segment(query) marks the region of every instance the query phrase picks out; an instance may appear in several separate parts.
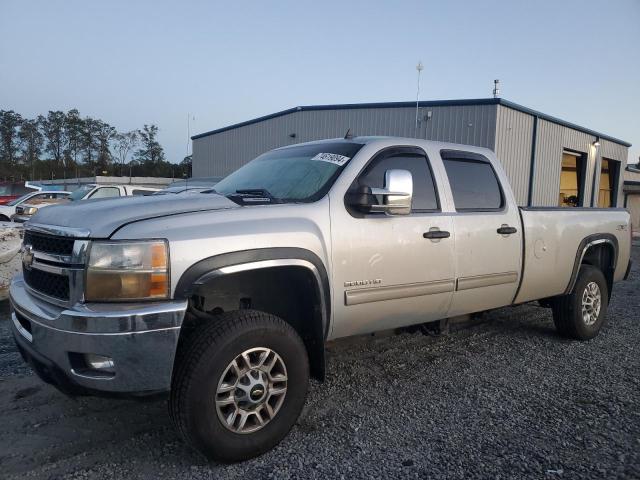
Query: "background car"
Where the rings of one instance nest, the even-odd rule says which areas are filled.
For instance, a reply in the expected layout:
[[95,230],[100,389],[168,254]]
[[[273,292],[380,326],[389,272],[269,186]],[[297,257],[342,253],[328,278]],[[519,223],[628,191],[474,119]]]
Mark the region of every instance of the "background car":
[[68,199],[72,193],[64,191],[35,191],[26,194],[11,201],[4,205],[0,205],[0,221],[10,221],[12,215],[16,214],[16,207],[25,203],[36,204],[40,203],[41,200],[62,199]]
[[43,208],[53,205],[64,203],[70,201],[70,194],[65,196],[38,200],[32,202],[31,200],[15,207],[15,213],[11,217],[11,221],[18,223],[23,223],[30,219],[33,215]]
[[90,199],[108,198],[126,196],[143,196],[150,195],[159,190],[158,188],[149,187],[134,185],[120,185],[86,184],[71,193],[70,200],[74,201]]

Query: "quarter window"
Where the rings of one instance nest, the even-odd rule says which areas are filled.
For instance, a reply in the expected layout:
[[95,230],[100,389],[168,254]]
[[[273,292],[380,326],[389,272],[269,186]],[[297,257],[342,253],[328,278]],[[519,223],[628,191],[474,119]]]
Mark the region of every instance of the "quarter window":
[[372,162],[365,170],[358,180],[359,185],[375,188],[384,188],[385,171],[395,169],[407,170],[412,174],[413,184],[412,212],[434,211],[439,209],[439,205],[435,186],[427,158],[423,155],[411,154],[400,154],[380,157]]
[[453,195],[456,210],[494,210],[502,208],[504,201],[499,182],[493,169],[489,162],[460,158],[444,158],[443,161]]

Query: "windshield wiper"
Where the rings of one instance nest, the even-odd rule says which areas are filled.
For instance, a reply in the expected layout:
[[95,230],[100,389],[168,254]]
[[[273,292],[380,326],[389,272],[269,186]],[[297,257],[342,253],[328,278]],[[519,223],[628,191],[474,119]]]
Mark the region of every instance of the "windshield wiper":
[[259,188],[253,189],[239,189],[235,191],[235,194],[226,195],[231,198],[236,198],[240,199],[244,203],[255,203],[267,201],[273,203],[282,203],[279,199],[275,198],[267,189]]

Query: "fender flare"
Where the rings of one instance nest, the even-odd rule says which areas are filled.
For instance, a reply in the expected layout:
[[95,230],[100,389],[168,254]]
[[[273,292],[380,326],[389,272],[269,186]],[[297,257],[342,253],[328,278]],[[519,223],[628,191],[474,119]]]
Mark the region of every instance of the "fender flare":
[[613,235],[609,233],[599,233],[588,236],[582,240],[578,247],[571,276],[567,287],[564,293],[564,296],[570,294],[574,287],[576,282],[580,266],[588,249],[593,246],[603,244],[609,244],[613,249],[613,261],[611,267],[615,271],[617,264],[619,247],[617,238]]
[[232,252],[209,257],[196,262],[183,273],[177,284],[174,295],[174,299],[188,299],[194,292],[194,288],[213,278],[242,271],[267,268],[293,266],[307,269],[312,273],[316,281],[317,294],[320,301],[322,324],[323,341],[327,338],[331,321],[331,299],[329,279],[323,262],[316,254],[306,249],[291,247],[275,247],[271,248],[255,249]]

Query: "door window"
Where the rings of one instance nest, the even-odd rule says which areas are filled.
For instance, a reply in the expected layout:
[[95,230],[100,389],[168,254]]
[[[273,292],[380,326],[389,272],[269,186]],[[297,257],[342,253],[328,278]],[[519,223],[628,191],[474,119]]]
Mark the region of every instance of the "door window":
[[[375,158],[365,169],[358,179],[359,186],[368,186],[372,188],[384,188],[385,171],[392,169],[398,169],[407,170],[412,174],[413,184],[412,212],[422,212],[437,211],[439,207],[437,192],[427,157],[423,155],[410,153],[388,153]],[[381,202],[382,198],[377,200]]]
[[117,187],[103,187],[98,189],[89,197],[93,199],[102,198],[117,197],[121,195]]
[[498,179],[490,163],[486,161],[464,158],[456,158],[448,155],[443,161],[453,195],[455,206],[457,211],[472,210],[500,210],[505,203]]

